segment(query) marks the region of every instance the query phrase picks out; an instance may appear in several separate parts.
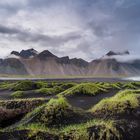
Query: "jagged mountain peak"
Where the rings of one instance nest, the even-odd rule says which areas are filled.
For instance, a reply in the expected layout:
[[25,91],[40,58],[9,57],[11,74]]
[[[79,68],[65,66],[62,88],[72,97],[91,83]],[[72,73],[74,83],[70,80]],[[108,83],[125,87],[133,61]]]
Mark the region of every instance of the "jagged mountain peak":
[[20,53],[20,57],[27,58],[33,57],[34,56],[38,54],[38,53],[35,49],[31,48],[32,49],[22,50]]
[[38,54],[38,57],[41,59],[52,58],[56,58],[58,57],[54,55],[54,54],[47,50],[46,50],[42,51],[42,52]]
[[83,67],[87,67],[89,63],[86,61],[80,58],[74,58],[70,59],[71,62],[72,63],[78,66]]
[[19,52],[17,51],[12,51],[9,57],[15,57],[28,58],[32,57],[37,55],[38,53],[35,49],[31,48],[32,49],[23,50]]
[[16,51],[12,51],[11,54],[12,55],[14,55],[19,56],[20,54],[20,53]]
[[128,50],[127,51],[121,52],[109,51],[106,55],[106,56],[110,56],[123,55],[129,55],[130,53]]

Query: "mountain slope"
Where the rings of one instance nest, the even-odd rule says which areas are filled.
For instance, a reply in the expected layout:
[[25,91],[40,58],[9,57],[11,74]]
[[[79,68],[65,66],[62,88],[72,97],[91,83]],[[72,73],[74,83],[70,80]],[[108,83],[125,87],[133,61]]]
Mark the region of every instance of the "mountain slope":
[[10,74],[19,75],[23,75],[28,74],[27,70],[26,69],[19,59],[13,58],[9,58],[7,59],[1,60],[0,65],[0,74]]
[[133,63],[123,62],[119,62],[115,59],[98,59],[100,60],[95,60],[91,62],[88,69],[89,69],[88,71],[89,73],[87,74],[91,75],[112,76],[128,76],[139,75],[140,73],[140,69],[134,66],[133,67]]

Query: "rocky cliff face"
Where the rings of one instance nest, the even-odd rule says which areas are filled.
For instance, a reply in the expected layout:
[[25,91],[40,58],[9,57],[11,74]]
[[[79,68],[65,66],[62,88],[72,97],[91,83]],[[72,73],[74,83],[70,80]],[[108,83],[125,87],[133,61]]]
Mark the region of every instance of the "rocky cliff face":
[[79,76],[119,76],[121,75],[126,76],[140,75],[140,60],[136,60],[131,62],[122,62],[116,61],[118,60],[114,58],[111,56],[122,55],[129,55],[128,51],[121,53],[116,53],[112,51],[108,53],[102,58],[91,61],[93,62],[88,62],[82,59],[78,59],[76,58],[70,59],[68,56],[64,57],[58,57],[47,50],[44,51],[40,53],[33,49],[29,49],[27,50],[23,50],[20,52],[13,51],[10,56],[6,59],[0,59],[0,74],[15,74],[20,75],[24,74],[33,75],[50,75],[65,76],[69,75],[74,76],[80,75]]

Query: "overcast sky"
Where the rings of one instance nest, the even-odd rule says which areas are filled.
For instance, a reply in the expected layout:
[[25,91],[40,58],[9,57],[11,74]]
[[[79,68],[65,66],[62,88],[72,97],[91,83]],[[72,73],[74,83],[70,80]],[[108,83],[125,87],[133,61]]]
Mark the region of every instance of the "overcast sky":
[[140,52],[140,0],[0,0],[0,56],[2,57],[8,55],[9,52],[13,50],[18,50],[30,48],[34,48],[39,51],[48,49],[55,54],[59,56],[64,56],[68,55],[71,57],[80,57],[87,60],[91,60],[99,57],[111,50],[118,51],[128,50],[133,54],[131,55],[139,56]]

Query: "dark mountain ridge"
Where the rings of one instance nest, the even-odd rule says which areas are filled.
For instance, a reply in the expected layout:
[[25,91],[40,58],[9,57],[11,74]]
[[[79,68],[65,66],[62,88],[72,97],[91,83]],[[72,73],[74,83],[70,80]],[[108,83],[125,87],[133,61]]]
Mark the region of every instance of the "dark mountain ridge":
[[37,51],[32,48],[33,49],[22,50],[21,52],[13,51],[10,53],[16,56],[18,56],[24,58],[29,58],[33,56],[35,56],[39,53]]
[[[29,49],[27,50],[22,50],[21,52],[13,51],[11,53],[12,56],[10,56],[5,59],[0,59],[0,74],[5,74],[24,75],[22,74],[29,75],[54,75],[65,76],[69,75],[74,76],[103,76],[121,76],[119,75],[128,76],[139,75],[140,73],[140,59],[129,62],[120,62],[116,59],[111,57],[112,56],[125,56],[130,54],[129,51],[121,52],[115,52],[111,51],[106,54],[105,57],[88,62],[80,58],[73,58],[71,59],[67,56],[63,57],[59,57],[47,50],[45,50],[39,53],[39,52],[33,49]],[[13,57],[16,56],[16,58]]]

